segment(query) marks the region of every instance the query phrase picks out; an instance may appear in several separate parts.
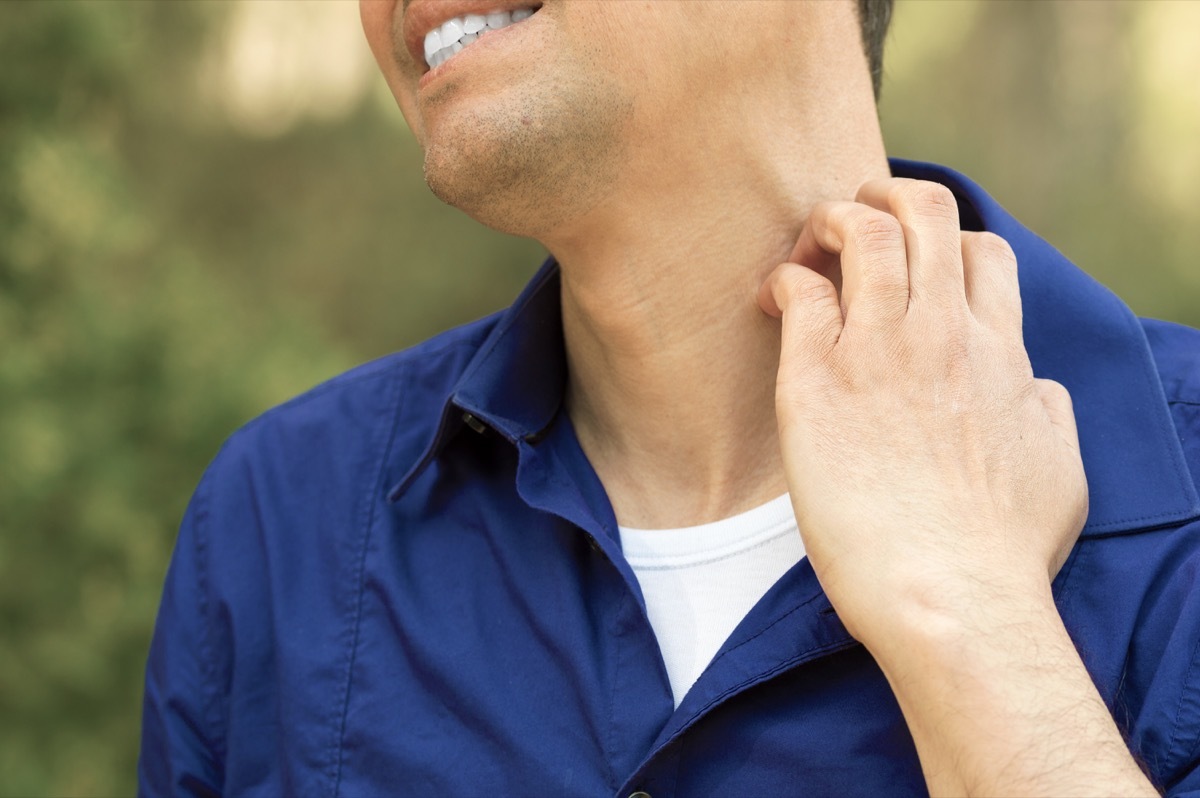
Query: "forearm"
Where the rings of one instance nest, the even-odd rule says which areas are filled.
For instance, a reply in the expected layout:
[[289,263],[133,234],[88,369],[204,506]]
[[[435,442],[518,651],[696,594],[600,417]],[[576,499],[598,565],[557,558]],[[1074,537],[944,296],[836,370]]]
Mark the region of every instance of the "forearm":
[[890,681],[914,738],[932,795],[967,794],[971,795],[1044,796],[1158,795],[1133,759],[1073,645],[1054,606],[1047,586],[1044,591],[970,604],[971,610],[922,607],[899,615],[886,641],[869,647]]

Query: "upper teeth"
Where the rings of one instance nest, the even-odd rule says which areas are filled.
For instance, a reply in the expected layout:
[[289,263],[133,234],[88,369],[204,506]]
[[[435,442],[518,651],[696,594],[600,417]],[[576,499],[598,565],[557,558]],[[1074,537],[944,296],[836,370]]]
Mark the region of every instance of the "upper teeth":
[[426,35],[424,42],[425,59],[431,69],[448,60],[484,34],[524,20],[534,13],[535,8],[522,8],[511,11],[503,11],[493,12],[486,15],[473,14],[449,20]]

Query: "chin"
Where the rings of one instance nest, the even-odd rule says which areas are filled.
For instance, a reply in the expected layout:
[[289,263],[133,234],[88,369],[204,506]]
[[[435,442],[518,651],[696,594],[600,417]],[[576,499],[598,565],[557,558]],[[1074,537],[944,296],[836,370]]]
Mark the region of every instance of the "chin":
[[530,151],[533,142],[522,140],[520,136],[498,135],[493,127],[474,121],[452,135],[430,137],[425,149],[424,174],[427,185],[435,196],[486,225],[502,232],[518,235],[531,235],[531,229],[543,227],[546,222],[537,219],[545,205],[541,200],[548,188],[545,170]]
[[567,91],[562,83],[523,97],[482,104],[456,113],[444,106],[435,125],[424,128],[424,171],[427,184],[436,197],[492,228],[509,234],[541,238],[587,212],[611,192],[627,156],[624,131],[634,103],[614,93],[597,92],[594,82],[586,92]]

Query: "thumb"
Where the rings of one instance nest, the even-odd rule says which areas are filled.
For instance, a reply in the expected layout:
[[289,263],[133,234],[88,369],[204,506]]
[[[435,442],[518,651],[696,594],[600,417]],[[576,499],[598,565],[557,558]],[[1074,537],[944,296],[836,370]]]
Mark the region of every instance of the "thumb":
[[770,316],[783,318],[783,344],[785,353],[801,350],[826,352],[836,343],[841,333],[844,321],[836,288],[830,280],[807,267],[793,263],[783,263],[770,273],[758,291],[758,302],[761,309]]

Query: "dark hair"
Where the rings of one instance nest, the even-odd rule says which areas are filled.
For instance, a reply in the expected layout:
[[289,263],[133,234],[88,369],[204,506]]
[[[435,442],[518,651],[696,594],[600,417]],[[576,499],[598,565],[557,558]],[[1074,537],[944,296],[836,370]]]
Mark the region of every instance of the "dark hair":
[[891,18],[894,0],[857,0],[858,15],[861,27],[862,41],[869,67],[876,99],[880,97],[883,70],[882,65],[884,41]]

